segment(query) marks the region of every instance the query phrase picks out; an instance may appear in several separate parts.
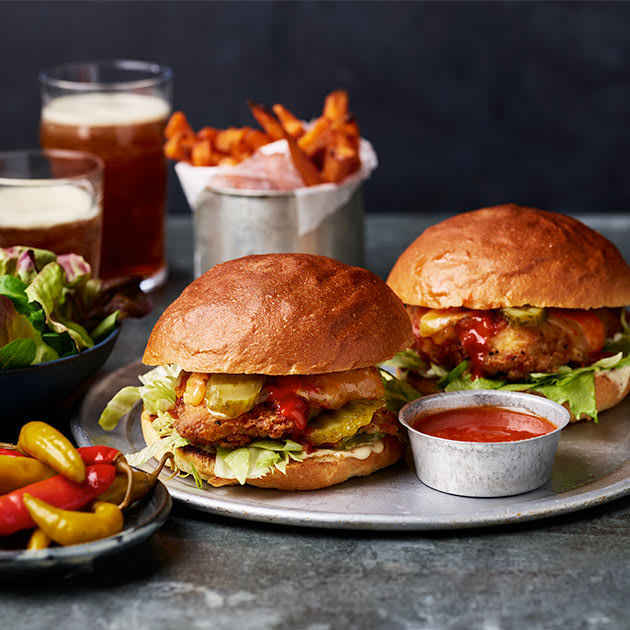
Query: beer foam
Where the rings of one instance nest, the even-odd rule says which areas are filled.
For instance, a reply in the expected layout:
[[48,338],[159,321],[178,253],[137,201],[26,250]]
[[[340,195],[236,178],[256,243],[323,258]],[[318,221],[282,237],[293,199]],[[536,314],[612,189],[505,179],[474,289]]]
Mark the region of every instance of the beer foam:
[[49,185],[0,187],[0,228],[42,228],[94,218],[98,211],[92,195],[87,191],[74,185],[64,184]]
[[164,99],[154,96],[129,93],[108,93],[98,92],[83,94],[71,95],[55,98],[45,105],[42,111],[42,120],[60,125],[97,127],[102,126],[141,124],[165,119],[170,114],[170,106]]

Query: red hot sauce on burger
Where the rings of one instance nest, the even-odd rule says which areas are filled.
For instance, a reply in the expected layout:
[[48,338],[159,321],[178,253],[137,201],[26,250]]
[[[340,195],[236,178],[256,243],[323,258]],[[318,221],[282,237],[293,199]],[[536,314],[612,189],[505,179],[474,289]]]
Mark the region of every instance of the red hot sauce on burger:
[[443,411],[420,418],[413,423],[413,428],[422,433],[433,436],[451,440],[471,442],[504,442],[525,440],[547,434],[557,429],[553,423],[543,418],[532,414],[496,407],[483,406],[475,407],[451,409]]

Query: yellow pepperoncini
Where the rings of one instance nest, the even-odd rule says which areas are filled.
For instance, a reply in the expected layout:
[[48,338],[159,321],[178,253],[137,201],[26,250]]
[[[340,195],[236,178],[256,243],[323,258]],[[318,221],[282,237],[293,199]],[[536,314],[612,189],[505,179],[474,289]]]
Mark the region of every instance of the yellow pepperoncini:
[[48,536],[59,544],[67,546],[89,542],[111,536],[123,530],[123,514],[119,507],[111,503],[97,501],[94,505],[94,512],[83,512],[64,510],[53,506],[25,492],[23,496],[23,502],[36,525]]
[[33,421],[24,425],[21,430],[18,441],[18,448],[22,451],[47,464],[56,471],[72,481],[79,483],[85,481],[85,465],[78,451],[64,435],[53,427],[43,422]]
[[8,493],[14,490],[51,477],[57,473],[48,465],[30,457],[16,457],[5,455],[0,455],[0,495]]
[[98,500],[106,502],[118,504],[121,509],[124,509],[143,497],[151,491],[156,484],[158,476],[168,461],[173,467],[174,457],[171,452],[167,452],[162,457],[158,465],[152,473],[136,470],[131,471],[131,483],[127,472],[117,474],[113,482],[105,492],[98,497]]
[[27,550],[39,550],[48,548],[50,544],[51,540],[49,536],[39,528],[36,528],[33,532],[31,536],[27,545]]

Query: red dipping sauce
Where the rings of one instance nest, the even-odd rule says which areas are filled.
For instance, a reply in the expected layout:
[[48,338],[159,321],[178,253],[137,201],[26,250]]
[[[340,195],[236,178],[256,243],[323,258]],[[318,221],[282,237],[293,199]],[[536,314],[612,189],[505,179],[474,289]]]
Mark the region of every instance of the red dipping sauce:
[[413,428],[422,433],[433,436],[457,441],[476,442],[507,442],[523,440],[547,434],[557,429],[556,425],[548,420],[528,413],[494,407],[471,407],[446,410],[420,418],[412,424]]

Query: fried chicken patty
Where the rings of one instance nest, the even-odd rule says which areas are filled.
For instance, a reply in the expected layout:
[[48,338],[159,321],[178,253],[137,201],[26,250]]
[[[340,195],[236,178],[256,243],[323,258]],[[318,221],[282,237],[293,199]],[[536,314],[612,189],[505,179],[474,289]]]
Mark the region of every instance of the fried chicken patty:
[[515,381],[523,380],[531,372],[552,372],[564,365],[578,367],[592,363],[600,355],[605,339],[619,330],[619,309],[600,309],[589,311],[550,309],[543,322],[534,326],[512,324],[505,320],[500,310],[478,311],[463,309],[451,309],[453,313],[444,313],[444,319],[449,321],[433,335],[423,335],[421,321],[429,309],[407,306],[412,320],[415,341],[413,347],[424,361],[451,369],[465,360],[469,360],[474,374],[478,376],[499,376]]
[[[232,419],[213,418],[200,406],[188,405],[180,401],[176,407],[178,417],[175,421],[174,426],[178,434],[187,439],[194,445],[209,445],[233,448],[245,446],[253,441],[269,438],[279,440],[291,438],[308,442],[308,430],[301,435],[296,432],[294,423],[266,405],[260,405],[247,413]],[[372,422],[360,429],[359,433],[384,433],[396,436],[399,429],[395,415],[384,408],[375,412]]]
[[[175,418],[174,427],[178,434],[197,445],[209,445],[233,448],[244,446],[253,441],[267,438],[276,439],[299,438],[305,427],[296,425],[295,418],[283,414],[281,407],[273,399],[273,389],[279,387],[293,394],[304,415],[304,421],[322,409],[338,409],[352,400],[369,398],[376,399],[383,396],[384,388],[376,369],[372,367],[342,372],[316,375],[268,377],[262,390],[257,403],[251,410],[234,418],[226,418],[213,415],[201,398],[199,404],[188,404],[183,399],[191,373],[184,373],[176,389],[176,403],[172,414]],[[373,427],[364,431],[374,431]]]
[[176,403],[176,409],[177,417],[174,426],[178,434],[196,444],[205,444],[216,445],[227,448],[234,448],[246,445],[253,441],[266,438],[281,439],[288,437],[295,431],[295,426],[293,421],[267,405],[258,405],[250,411],[235,418],[218,418],[211,415],[203,405],[189,405],[179,399]]

